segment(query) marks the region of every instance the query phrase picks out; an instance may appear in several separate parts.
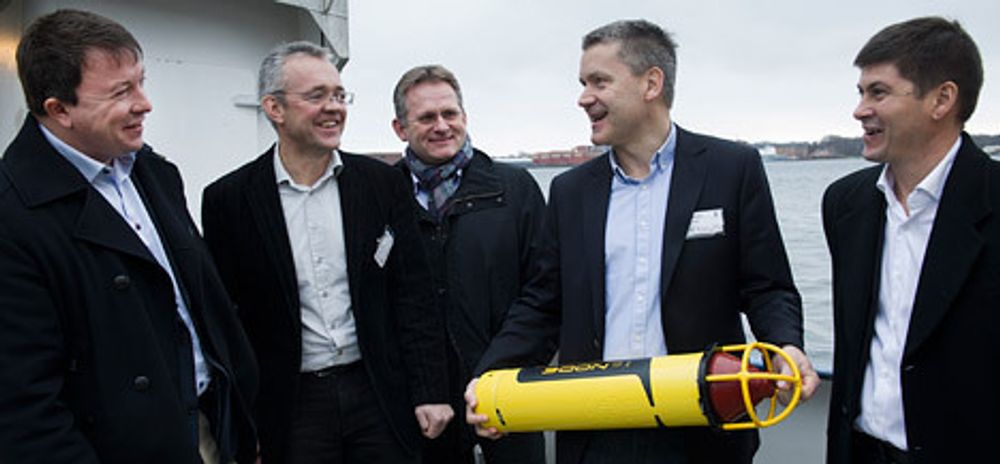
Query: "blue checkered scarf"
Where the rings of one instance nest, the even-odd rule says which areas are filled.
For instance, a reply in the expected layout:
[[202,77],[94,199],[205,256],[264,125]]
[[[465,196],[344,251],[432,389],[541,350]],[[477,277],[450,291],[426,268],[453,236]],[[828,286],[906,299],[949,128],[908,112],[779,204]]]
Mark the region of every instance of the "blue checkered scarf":
[[428,194],[427,210],[439,224],[451,206],[450,198],[459,189],[460,181],[458,173],[468,165],[474,155],[470,137],[466,136],[466,139],[462,147],[452,159],[445,163],[438,165],[429,165],[420,160],[416,153],[407,147],[404,159],[410,170],[418,181],[418,189]]

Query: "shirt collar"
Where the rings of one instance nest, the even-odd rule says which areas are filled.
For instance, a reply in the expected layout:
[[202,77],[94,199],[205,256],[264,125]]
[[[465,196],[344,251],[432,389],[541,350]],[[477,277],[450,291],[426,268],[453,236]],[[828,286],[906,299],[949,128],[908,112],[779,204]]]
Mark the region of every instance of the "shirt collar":
[[[958,151],[961,146],[962,138],[960,135],[950,149],[934,168],[917,186],[914,190],[923,192],[936,201],[940,200],[950,170]],[[895,181],[888,164],[883,169],[876,185],[878,189],[888,196],[892,193]]]
[[106,169],[111,168],[110,172],[118,183],[123,179],[129,177],[135,161],[136,153],[132,152],[112,159],[110,165],[102,163],[84,154],[60,139],[39,122],[39,129],[55,150],[77,169],[89,183],[94,183],[100,174],[107,172]]
[[[274,151],[273,162],[276,178],[276,183],[279,185],[286,184],[291,186],[308,188],[296,184],[285,168],[280,158],[280,143],[276,141]],[[343,169],[343,162],[338,150],[333,150],[331,159],[324,173],[313,186],[314,187],[321,185],[329,179],[337,177]]]
[[[671,121],[670,132],[666,140],[653,156],[650,161],[650,177],[665,170],[672,164],[675,155],[676,147],[676,134],[677,132],[675,124]],[[612,148],[610,152],[609,159],[612,171],[620,180],[636,183],[640,180],[629,177],[620,166],[617,162],[615,150]]]

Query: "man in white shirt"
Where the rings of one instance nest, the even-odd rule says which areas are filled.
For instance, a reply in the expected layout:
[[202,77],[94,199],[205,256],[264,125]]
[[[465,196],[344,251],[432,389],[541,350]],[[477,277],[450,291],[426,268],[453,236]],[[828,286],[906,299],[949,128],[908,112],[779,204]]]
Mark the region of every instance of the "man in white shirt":
[[346,91],[328,50],[308,42],[294,42],[277,47],[262,61],[259,83],[261,107],[277,132],[278,142],[259,157],[206,187],[203,201],[203,224],[207,241],[232,297],[240,307],[240,316],[261,363],[262,381],[256,417],[263,463],[419,463],[420,434],[434,439],[454,414],[447,402],[444,337],[440,315],[434,303],[428,268],[401,173],[379,161],[339,150],[352,94]]
[[[982,63],[975,43],[958,23],[930,16],[889,26],[870,39],[854,60],[861,71],[858,87],[861,99],[854,113],[864,129],[864,158],[881,164],[841,178],[828,188],[823,201],[824,226],[832,258],[835,331],[834,385],[829,420],[828,461],[834,463],[970,462],[989,452],[994,419],[1000,411],[1000,402],[992,390],[996,375],[982,373],[978,366],[998,359],[990,343],[1000,335],[1000,292],[1000,222],[991,214],[1000,204],[1000,165],[985,155],[962,129],[974,110],[983,80]],[[959,406],[947,403],[958,398],[965,402]],[[970,376],[990,376],[965,382]]]

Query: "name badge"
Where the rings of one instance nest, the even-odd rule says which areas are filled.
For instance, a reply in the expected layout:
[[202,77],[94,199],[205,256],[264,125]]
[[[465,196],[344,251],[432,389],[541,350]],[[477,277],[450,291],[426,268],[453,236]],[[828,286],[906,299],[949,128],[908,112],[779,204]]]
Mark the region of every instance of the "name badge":
[[386,226],[384,233],[376,240],[377,244],[377,248],[374,255],[374,259],[380,268],[384,267],[387,261],[394,243],[394,237],[390,227]]
[[693,239],[711,237],[720,235],[724,235],[724,217],[722,208],[716,208],[714,209],[695,211],[692,216],[688,231],[687,230],[686,239]]

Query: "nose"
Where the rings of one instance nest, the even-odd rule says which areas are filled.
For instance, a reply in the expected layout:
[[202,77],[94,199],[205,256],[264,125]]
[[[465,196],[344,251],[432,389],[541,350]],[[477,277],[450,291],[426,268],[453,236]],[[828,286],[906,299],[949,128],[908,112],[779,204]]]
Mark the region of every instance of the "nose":
[[577,101],[579,107],[585,108],[589,107],[596,102],[596,97],[593,96],[586,87],[581,91],[581,93]]
[[152,111],[152,105],[142,85],[138,85],[134,94],[135,100],[132,105],[131,112],[143,114]]
[[856,107],[853,112],[853,117],[858,120],[863,120],[873,115],[873,111],[872,109],[866,100],[862,98],[859,101]]
[[439,132],[443,132],[448,130],[450,126],[448,124],[443,115],[438,114],[435,118],[433,125],[433,130]]

